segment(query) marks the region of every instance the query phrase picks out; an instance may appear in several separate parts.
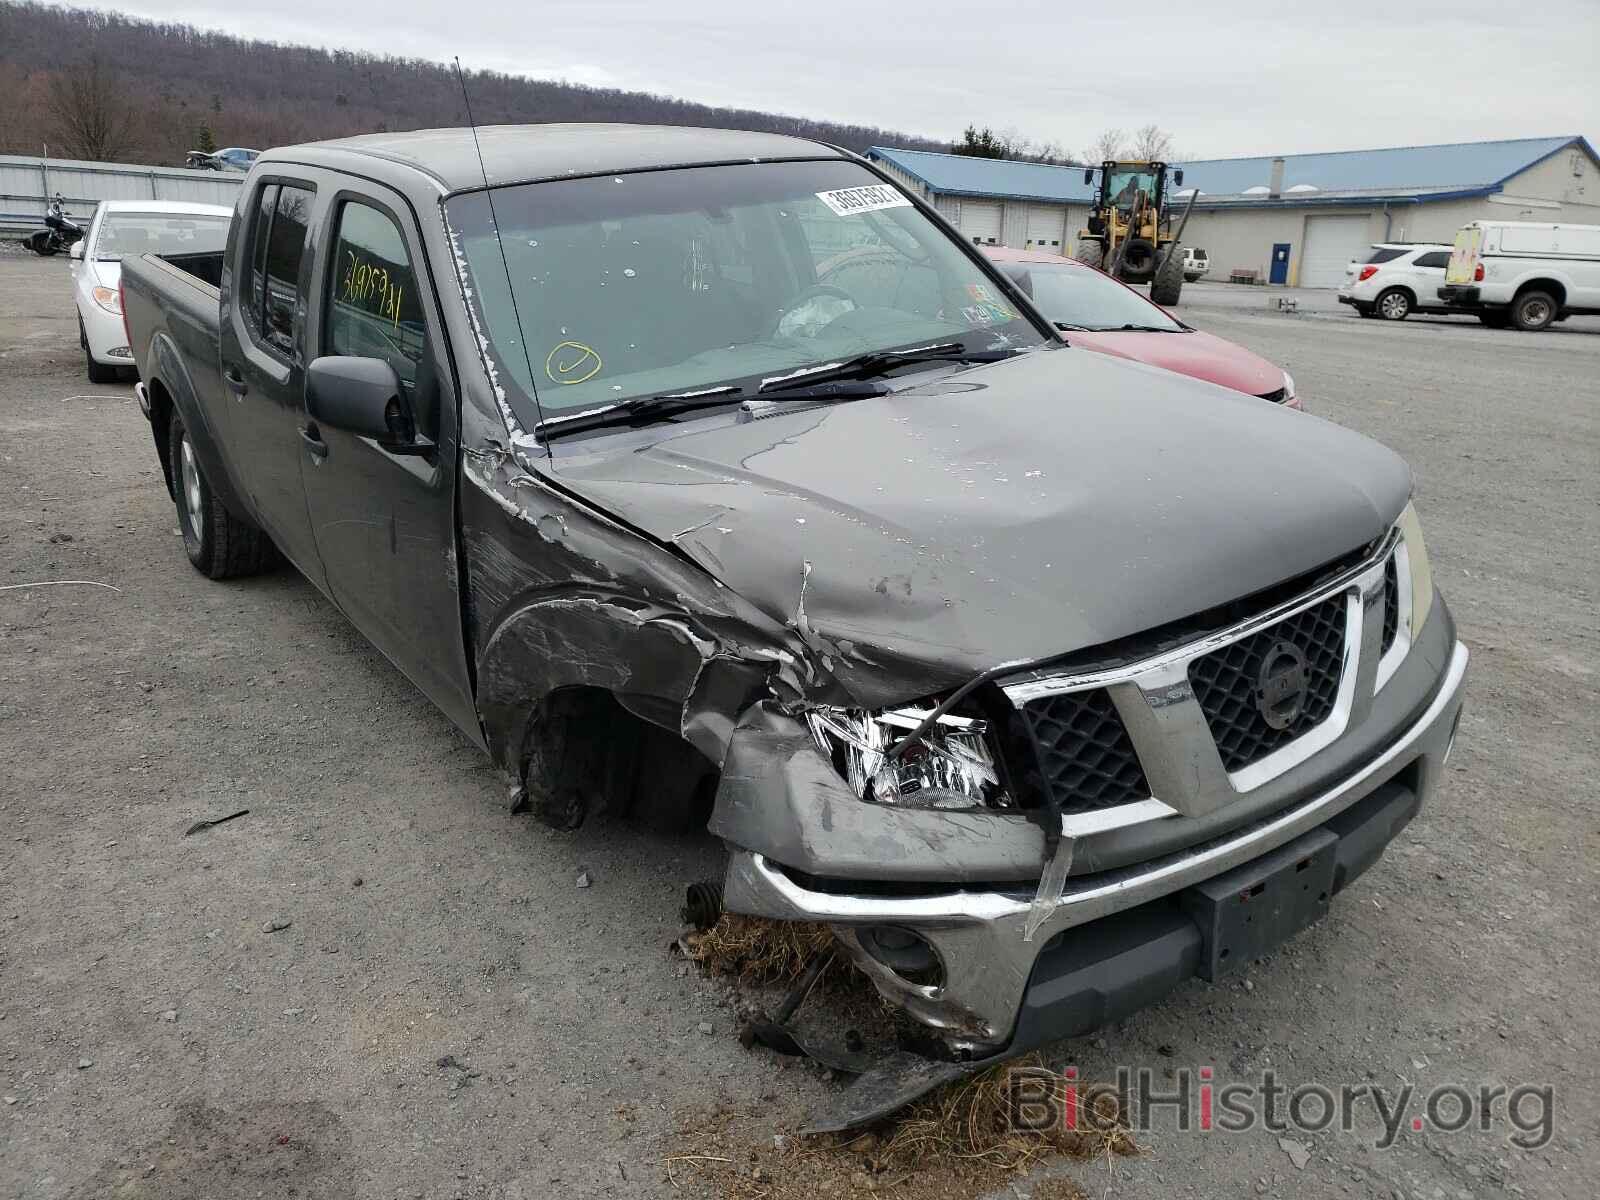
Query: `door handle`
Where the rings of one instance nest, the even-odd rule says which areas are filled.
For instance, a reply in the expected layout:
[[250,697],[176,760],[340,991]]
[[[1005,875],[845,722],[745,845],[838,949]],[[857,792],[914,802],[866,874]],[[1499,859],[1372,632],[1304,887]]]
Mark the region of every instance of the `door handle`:
[[229,367],[223,374],[224,383],[236,397],[243,397],[248,390],[248,386],[237,367]]
[[310,454],[319,461],[327,457],[329,449],[326,443],[320,436],[320,432],[314,424],[301,427],[300,432],[300,437],[307,447]]

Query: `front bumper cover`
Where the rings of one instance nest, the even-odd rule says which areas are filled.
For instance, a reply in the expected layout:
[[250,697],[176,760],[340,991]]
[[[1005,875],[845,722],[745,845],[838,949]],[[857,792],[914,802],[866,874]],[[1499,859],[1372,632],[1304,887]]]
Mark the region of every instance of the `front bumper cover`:
[[[1150,905],[1252,861],[1319,827],[1328,826],[1369,798],[1389,819],[1356,822],[1340,836],[1354,838],[1344,856],[1364,869],[1433,791],[1454,737],[1463,699],[1469,652],[1454,641],[1443,676],[1426,708],[1379,752],[1308,798],[1203,843],[1121,868],[1073,876],[1030,938],[1025,932],[1036,898],[1027,888],[977,886],[909,895],[874,894],[876,889],[822,890],[802,882],[760,853],[735,848],[723,890],[728,910],[771,918],[829,923],[879,990],[924,1023],[942,1032],[953,1051],[976,1059],[1019,1052],[1032,1045],[1083,1031],[1150,1001],[1189,974],[1182,921]],[[929,942],[945,970],[940,986],[910,983],[864,950],[855,931],[874,924],[912,929]],[[1085,1000],[1082,988],[1064,983],[1055,952],[1098,943],[1135,952],[1122,966],[1128,985],[1106,987],[1116,973],[1106,956],[1088,959],[1090,987],[1113,997],[1103,1001]],[[1140,950],[1151,938],[1168,943],[1159,951]],[[1120,929],[1103,923],[1121,914]]]

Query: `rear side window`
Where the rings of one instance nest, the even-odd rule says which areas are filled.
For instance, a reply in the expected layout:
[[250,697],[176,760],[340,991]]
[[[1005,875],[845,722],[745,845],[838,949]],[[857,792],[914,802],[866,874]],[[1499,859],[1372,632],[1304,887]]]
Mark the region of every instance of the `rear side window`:
[[389,362],[404,385],[413,387],[425,352],[426,331],[415,278],[403,236],[388,215],[372,207],[355,202],[346,202],[340,211],[334,257],[330,270],[325,343],[326,354],[378,358]]
[[1379,264],[1389,262],[1402,256],[1408,251],[1403,248],[1388,248],[1380,247],[1373,250],[1369,257],[1364,261],[1368,264]]
[[313,193],[309,189],[288,185],[269,184],[263,188],[258,199],[250,253],[251,269],[248,295],[241,296],[241,306],[247,323],[258,342],[282,354],[293,355],[298,323],[303,310],[298,291],[299,272],[304,255]]
[[259,339],[261,333],[261,307],[265,289],[265,268],[267,241],[273,211],[277,202],[279,186],[274,183],[261,188],[252,227],[251,264],[248,294],[241,297],[241,310],[247,324]]
[[1419,255],[1414,261],[1414,265],[1419,267],[1444,269],[1449,265],[1450,251],[1433,251]]

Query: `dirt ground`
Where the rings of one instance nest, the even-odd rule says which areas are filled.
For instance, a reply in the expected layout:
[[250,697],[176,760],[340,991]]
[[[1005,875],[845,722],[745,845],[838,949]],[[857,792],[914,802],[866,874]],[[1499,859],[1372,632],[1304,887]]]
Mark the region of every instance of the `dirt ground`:
[[[820,1071],[740,1049],[727,988],[669,955],[683,884],[715,874],[720,852],[707,838],[664,839],[615,821],[559,836],[508,812],[503,786],[484,758],[292,570],[241,583],[208,583],[186,564],[145,424],[127,388],[85,383],[64,262],[28,257],[0,249],[0,588],[0,814],[0,1198],[695,1197],[712,1186],[692,1162],[695,1114],[730,1111],[753,1146],[796,1129],[803,1108],[834,1086]],[[1279,316],[1198,287],[1182,311],[1194,324],[1246,344],[1292,370],[1310,411],[1381,438],[1410,459],[1437,577],[1474,655],[1467,713],[1444,791],[1320,925],[1224,985],[1189,984],[1154,1009],[1052,1053],[1087,1079],[1111,1079],[1118,1067],[1212,1068],[1217,1085],[1275,1071],[1284,1085],[1550,1084],[1554,1135],[1542,1149],[1518,1149],[1506,1124],[1447,1135],[1431,1125],[1379,1150],[1370,1107],[1351,1133],[1184,1132],[1160,1114],[1137,1157],[1050,1167],[1098,1197],[1377,1196],[1407,1200],[1596,1195],[1600,819],[1596,797],[1600,643],[1600,322],[1576,320],[1544,335],[1493,331],[1459,320],[1365,321],[1335,310]],[[245,808],[249,815],[186,838],[190,823]],[[1029,1175],[996,1195],[1059,1192]],[[50,579],[112,584],[23,588]],[[917,1196],[915,1179],[885,1193]]]

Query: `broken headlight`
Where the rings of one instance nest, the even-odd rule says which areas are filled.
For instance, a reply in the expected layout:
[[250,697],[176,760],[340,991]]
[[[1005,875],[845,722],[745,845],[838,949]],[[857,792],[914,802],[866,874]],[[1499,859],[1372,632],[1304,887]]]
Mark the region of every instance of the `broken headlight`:
[[876,712],[823,707],[807,712],[808,724],[818,744],[860,798],[893,806],[942,809],[963,809],[1007,803],[985,719],[944,713],[926,733],[891,761],[887,752],[921,724],[933,709],[907,707]]

